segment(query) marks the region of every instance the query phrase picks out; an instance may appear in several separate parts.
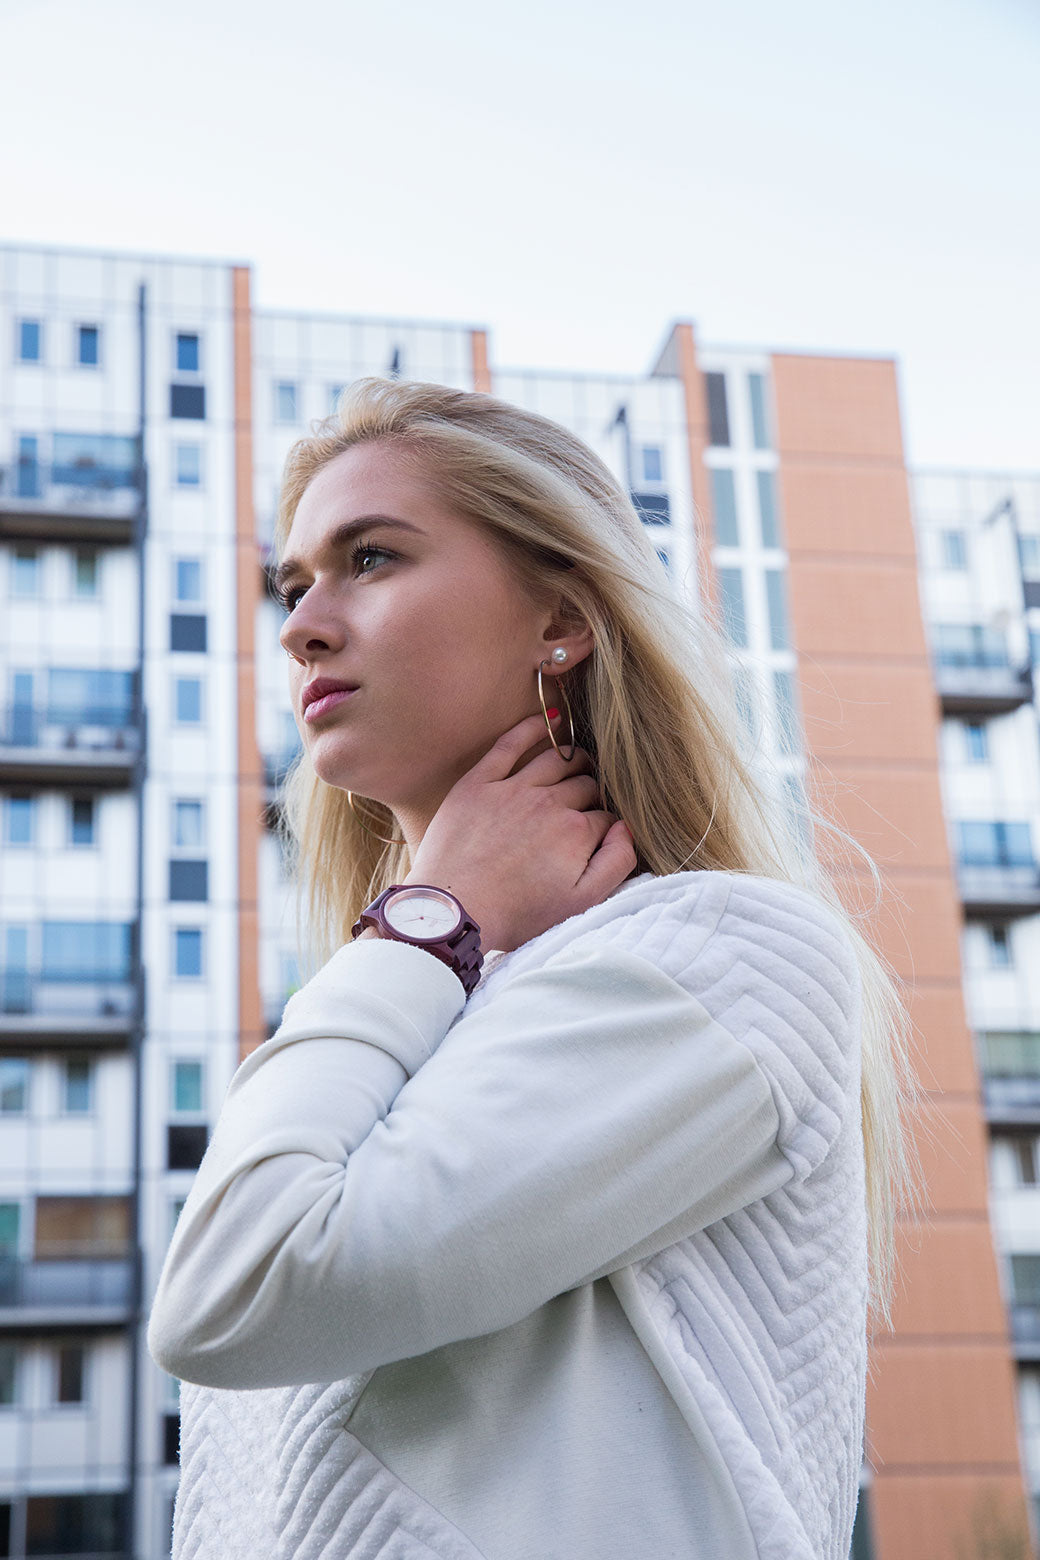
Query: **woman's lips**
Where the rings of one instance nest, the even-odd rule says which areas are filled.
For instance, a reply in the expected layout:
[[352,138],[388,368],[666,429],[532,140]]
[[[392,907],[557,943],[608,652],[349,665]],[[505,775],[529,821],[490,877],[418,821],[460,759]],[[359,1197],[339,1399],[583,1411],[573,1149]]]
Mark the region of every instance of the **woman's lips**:
[[337,706],[358,691],[357,689],[344,689],[327,694],[320,698],[311,702],[304,711],[304,719],[309,722],[317,719]]

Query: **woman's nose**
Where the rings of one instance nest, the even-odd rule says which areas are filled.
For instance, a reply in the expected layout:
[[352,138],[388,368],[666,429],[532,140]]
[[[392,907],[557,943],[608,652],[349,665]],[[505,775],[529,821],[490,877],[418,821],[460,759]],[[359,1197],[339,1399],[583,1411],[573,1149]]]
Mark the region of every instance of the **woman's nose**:
[[315,591],[313,585],[297,603],[294,610],[286,617],[279,634],[280,643],[288,653],[302,656],[309,647],[334,647],[342,632],[329,603],[323,605],[315,599]]

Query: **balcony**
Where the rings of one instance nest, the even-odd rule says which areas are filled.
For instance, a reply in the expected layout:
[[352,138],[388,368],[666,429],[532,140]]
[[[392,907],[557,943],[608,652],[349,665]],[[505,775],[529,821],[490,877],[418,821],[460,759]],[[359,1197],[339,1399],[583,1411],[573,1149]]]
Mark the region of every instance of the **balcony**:
[[0,967],[0,1049],[26,1045],[120,1049],[128,1044],[138,1014],[134,984],[128,979],[83,976],[79,978],[51,978],[37,971]]
[[953,664],[948,660],[942,660],[935,665],[935,678],[944,716],[976,715],[984,717],[1007,713],[1033,701],[1034,691],[1032,668],[1030,664],[1014,667],[1005,659],[989,661],[978,659]]
[[0,538],[7,540],[31,540],[109,542],[127,544],[133,542],[135,522],[141,506],[139,476],[122,465],[105,465],[89,458],[76,458],[60,464],[43,464],[31,459],[0,466]]
[[967,919],[1012,919],[1040,913],[1040,867],[1034,862],[1029,864],[979,865],[958,862],[956,872],[963,912]]
[[133,1263],[129,1257],[94,1259],[88,1258],[24,1260],[0,1254],[0,1329],[81,1326],[125,1325],[130,1319],[133,1299]]
[[42,705],[16,703],[0,706],[0,784],[68,785],[82,783],[121,789],[129,785],[143,745],[141,730],[128,706],[51,704]]
[[1040,1128],[1040,1030],[983,1030],[976,1036],[987,1120],[992,1126]]

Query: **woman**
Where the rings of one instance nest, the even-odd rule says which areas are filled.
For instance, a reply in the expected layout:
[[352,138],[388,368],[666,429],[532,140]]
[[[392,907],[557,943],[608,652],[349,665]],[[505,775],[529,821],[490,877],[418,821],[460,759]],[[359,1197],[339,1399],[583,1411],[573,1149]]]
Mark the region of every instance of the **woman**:
[[238,1067],[166,1258],[151,1316],[148,1345],[159,1364],[185,1382],[174,1556],[448,1557],[452,1560],[845,1559],[862,1461],[869,1300],[888,1323],[896,1196],[914,1191],[900,1105],[916,1102],[898,991],[781,808],[752,781],[720,628],[681,605],[627,496],[601,461],[565,428],[486,395],[376,378],[356,381],[327,422],[289,453],[276,535],[286,619],[281,634],[304,751],[286,789],[285,831],[309,890],[310,979],[287,1003],[281,1027]]

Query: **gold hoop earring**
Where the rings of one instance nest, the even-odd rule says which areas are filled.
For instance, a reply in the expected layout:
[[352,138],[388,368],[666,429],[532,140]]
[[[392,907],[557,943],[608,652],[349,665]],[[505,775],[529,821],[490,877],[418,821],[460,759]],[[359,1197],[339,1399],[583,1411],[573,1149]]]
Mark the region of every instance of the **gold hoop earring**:
[[365,824],[359,813],[355,807],[352,793],[347,789],[348,805],[361,827],[378,839],[382,840],[385,844],[401,844],[408,843],[403,839],[399,839],[387,838],[377,834]]
[[570,727],[570,742],[571,750],[569,754],[563,753],[556,740],[549,717],[544,695],[542,669],[547,663],[544,659],[538,666],[538,687],[540,702],[552,745],[564,762],[573,759],[576,749],[574,725],[570,703],[559,674],[554,674],[550,668],[550,675],[556,675],[557,689],[564,702]]

